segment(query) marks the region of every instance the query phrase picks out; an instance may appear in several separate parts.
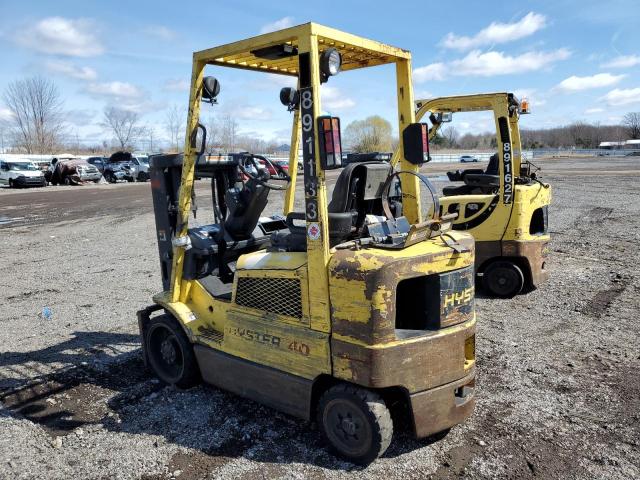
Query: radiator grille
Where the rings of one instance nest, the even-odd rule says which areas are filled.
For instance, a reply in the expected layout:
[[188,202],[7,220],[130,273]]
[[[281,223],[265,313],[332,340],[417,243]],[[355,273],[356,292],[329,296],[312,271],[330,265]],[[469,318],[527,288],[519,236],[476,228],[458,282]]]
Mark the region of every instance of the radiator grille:
[[239,305],[269,312],[298,318],[302,318],[302,308],[300,280],[288,278],[264,278],[240,277],[238,279],[236,295],[236,303]]

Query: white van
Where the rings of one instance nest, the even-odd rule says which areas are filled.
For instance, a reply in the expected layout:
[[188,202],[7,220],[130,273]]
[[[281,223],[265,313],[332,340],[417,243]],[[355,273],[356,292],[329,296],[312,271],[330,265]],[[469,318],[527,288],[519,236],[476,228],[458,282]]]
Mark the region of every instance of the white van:
[[37,186],[41,187],[46,186],[47,182],[42,171],[36,167],[34,163],[26,159],[8,160],[4,160],[0,159],[0,184],[7,185],[10,187],[24,187]]

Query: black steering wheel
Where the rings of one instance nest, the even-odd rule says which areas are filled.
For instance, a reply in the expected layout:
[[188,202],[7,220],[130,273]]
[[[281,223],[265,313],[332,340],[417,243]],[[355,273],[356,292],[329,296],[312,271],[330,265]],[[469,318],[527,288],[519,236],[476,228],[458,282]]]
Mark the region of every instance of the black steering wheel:
[[[241,160],[238,163],[238,167],[242,173],[259,184],[270,189],[277,190],[286,190],[291,180],[290,175],[278,164],[260,155],[251,154],[247,152],[242,154]],[[273,167],[279,176],[277,177],[273,177],[269,176],[268,171],[266,177],[260,174],[260,169],[263,169],[266,165],[264,166],[259,162],[260,160]],[[247,161],[252,163],[255,171],[248,169],[246,165]],[[272,183],[266,180],[285,182],[284,184],[280,184]]]

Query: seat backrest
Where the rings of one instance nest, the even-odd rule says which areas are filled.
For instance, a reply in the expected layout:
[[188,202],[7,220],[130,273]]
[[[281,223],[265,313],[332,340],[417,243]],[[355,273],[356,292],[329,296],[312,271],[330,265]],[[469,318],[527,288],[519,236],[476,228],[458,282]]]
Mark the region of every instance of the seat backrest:
[[382,193],[382,188],[390,173],[392,168],[387,162],[365,162],[363,163],[353,163],[346,166],[342,171],[336,182],[333,192],[331,201],[328,206],[329,213],[344,213],[357,210],[361,210],[364,207],[363,202],[368,202],[381,199]]

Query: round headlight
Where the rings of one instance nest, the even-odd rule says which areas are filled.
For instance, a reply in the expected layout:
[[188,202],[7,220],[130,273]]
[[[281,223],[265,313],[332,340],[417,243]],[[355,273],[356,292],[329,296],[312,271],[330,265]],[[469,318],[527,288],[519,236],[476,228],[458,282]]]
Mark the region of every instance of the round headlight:
[[327,76],[332,76],[338,74],[341,68],[342,58],[341,60],[341,55],[337,49],[333,48],[329,48],[321,54],[321,59],[320,66],[323,73]]

